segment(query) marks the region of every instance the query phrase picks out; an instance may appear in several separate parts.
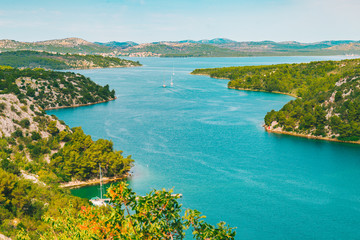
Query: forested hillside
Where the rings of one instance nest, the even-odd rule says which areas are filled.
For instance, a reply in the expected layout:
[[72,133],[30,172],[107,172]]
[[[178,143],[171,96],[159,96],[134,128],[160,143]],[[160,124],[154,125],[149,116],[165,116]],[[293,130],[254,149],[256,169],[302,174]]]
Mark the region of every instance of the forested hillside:
[[40,68],[56,70],[67,69],[78,69],[101,68],[124,67],[142,66],[139,62],[136,62],[115,57],[105,57],[98,55],[89,55],[67,54],[56,54],[44,52],[34,51],[15,51],[11,52],[6,52],[0,53],[0,65],[4,65],[9,66],[16,68]]
[[210,69],[195,69],[192,74],[205,74],[217,78],[224,78],[232,80],[227,84],[229,88],[283,93],[292,95],[297,97],[297,99],[289,102],[282,109],[278,111],[271,110],[265,117],[266,129],[270,131],[294,133],[309,137],[316,136],[332,139],[336,139],[344,141],[358,141],[360,138],[360,59],[353,59],[352,60],[334,61],[323,61],[299,64],[285,64],[266,66],[257,66],[237,67]]
[[112,100],[115,98],[115,90],[110,90],[108,85],[102,86],[98,85],[83,75],[69,72],[63,72],[49,71],[42,69],[17,69],[10,67],[0,66],[0,93],[13,93],[20,98],[26,97],[44,109],[49,109],[59,107],[67,107],[76,106],[84,104],[90,104]]
[[[8,236],[14,236],[24,228],[32,239],[39,239],[39,233],[43,231],[49,226],[42,218],[46,215],[55,217],[60,215],[59,209],[66,209],[74,214],[78,213],[81,206],[89,206],[87,201],[71,196],[70,192],[59,188],[60,183],[77,180],[86,180],[99,177],[99,163],[105,177],[124,177],[130,169],[133,161],[130,157],[123,157],[121,151],[114,151],[112,141],[101,139],[94,141],[79,128],[70,129],[63,121],[59,121],[55,116],[46,115],[43,108],[49,106],[49,100],[53,99],[55,103],[68,96],[82,100],[83,93],[91,94],[95,98],[107,99],[112,97],[108,88],[97,85],[89,79],[79,74],[48,71],[41,69],[32,70],[28,69],[21,70],[8,67],[0,67],[0,73],[0,213],[0,232]],[[77,89],[65,90],[73,85]],[[76,102],[67,102],[70,106]]]

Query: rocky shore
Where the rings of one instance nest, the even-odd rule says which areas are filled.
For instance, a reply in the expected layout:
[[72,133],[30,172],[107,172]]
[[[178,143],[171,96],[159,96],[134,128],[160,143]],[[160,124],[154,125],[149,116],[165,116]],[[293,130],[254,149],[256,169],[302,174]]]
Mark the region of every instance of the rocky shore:
[[84,104],[75,104],[70,106],[66,106],[52,107],[46,108],[43,110],[50,110],[59,109],[70,108],[74,108],[84,106],[94,105],[96,104],[103,103],[115,100],[118,98],[116,97],[112,98],[109,98],[111,99],[96,102]]
[[[61,184],[60,187],[63,188],[70,188],[68,189],[84,187],[85,186],[96,185],[100,184],[100,179],[90,179],[92,180],[84,181],[73,181]],[[121,177],[112,177],[114,178],[104,177],[102,179],[102,183],[104,184],[118,181],[123,180],[131,176],[130,175],[129,173],[128,173]]]
[[278,134],[282,134],[299,137],[311,139],[322,140],[328,141],[345,143],[360,144],[360,141],[345,141],[339,140],[335,138],[326,137],[310,135],[308,134],[303,134],[292,132],[284,131],[280,129],[274,129],[269,126],[265,125],[263,125],[264,128],[267,132],[272,133]]

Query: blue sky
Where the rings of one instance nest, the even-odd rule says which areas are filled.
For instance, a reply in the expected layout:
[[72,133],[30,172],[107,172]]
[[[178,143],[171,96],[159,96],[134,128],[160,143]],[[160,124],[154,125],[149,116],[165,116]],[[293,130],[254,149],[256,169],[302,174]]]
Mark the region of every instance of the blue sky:
[[91,41],[134,41],[140,43],[167,40],[175,40],[192,39],[196,40],[223,37],[239,41],[260,41],[264,40],[312,42],[326,40],[360,40],[360,13],[360,0],[251,0],[140,0],[64,0],[60,1],[44,0],[22,0],[10,1],[0,0],[0,39],[12,39],[22,41],[35,41],[71,37],[79,37]]

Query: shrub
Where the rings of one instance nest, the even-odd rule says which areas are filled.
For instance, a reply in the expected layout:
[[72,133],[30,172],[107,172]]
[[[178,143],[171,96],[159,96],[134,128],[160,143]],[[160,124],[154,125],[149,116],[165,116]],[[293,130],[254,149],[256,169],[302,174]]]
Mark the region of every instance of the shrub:
[[6,106],[6,103],[0,103],[0,112],[4,112],[2,111],[5,110]]
[[27,119],[22,119],[19,123],[20,126],[24,128],[29,128],[30,124],[30,123],[29,119],[25,118]]
[[16,131],[11,134],[11,136],[15,138],[19,137],[23,137],[23,133],[22,130],[18,129]]
[[27,112],[28,110],[27,106],[22,106],[20,107],[22,111]]

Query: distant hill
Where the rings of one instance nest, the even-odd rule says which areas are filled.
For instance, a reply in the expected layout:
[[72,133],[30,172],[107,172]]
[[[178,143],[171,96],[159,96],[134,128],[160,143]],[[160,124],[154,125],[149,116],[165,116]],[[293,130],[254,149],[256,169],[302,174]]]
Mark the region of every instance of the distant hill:
[[44,52],[33,51],[25,50],[20,51],[16,51],[6,52],[0,53],[0,65],[5,65],[18,68],[40,68],[57,70],[64,69],[79,69],[100,68],[123,67],[127,67],[140,66],[140,63],[115,57],[105,57],[98,55],[89,55],[67,54],[55,54]]
[[131,41],[121,42],[113,41],[104,43],[98,42],[93,43],[79,38],[65,38],[45,41],[33,42],[20,42],[13,40],[0,40],[0,51],[32,50],[59,53],[100,54],[110,56],[128,56],[132,57],[136,56],[145,57],[150,56],[173,57],[230,57],[253,56],[302,56],[360,54],[360,41],[346,40],[333,40],[311,43],[302,43],[294,41],[276,42],[267,40],[255,42],[254,41],[240,42],[225,38],[206,39],[197,41],[189,39],[178,41],[163,41],[139,44]]
[[86,54],[107,53],[111,53],[113,50],[109,47],[89,42],[85,40],[78,38],[67,38],[63,39],[59,39],[43,41],[33,42],[21,42],[13,40],[0,40],[0,51],[5,51],[28,50],[41,50],[49,52],[64,53],[79,53]]
[[236,43],[236,41],[224,38],[214,38],[216,39],[207,40],[203,40],[197,41],[197,43],[208,44],[220,45],[223,44]]
[[95,42],[95,44],[97,44],[113,48],[121,48],[121,49],[130,47],[138,45],[139,44],[131,41],[123,42],[110,41],[112,42],[103,43],[99,42]]
[[269,41],[251,42],[239,42],[224,38],[217,38],[209,40],[204,40],[196,41],[192,40],[172,41],[165,41],[141,44],[125,48],[120,51],[122,55],[135,56],[141,53],[146,53],[149,55],[168,57],[225,57],[248,56],[281,56],[312,55],[333,55],[356,54],[360,54],[360,41],[343,40],[341,41],[325,41],[313,43],[302,43],[294,41],[280,42]]

